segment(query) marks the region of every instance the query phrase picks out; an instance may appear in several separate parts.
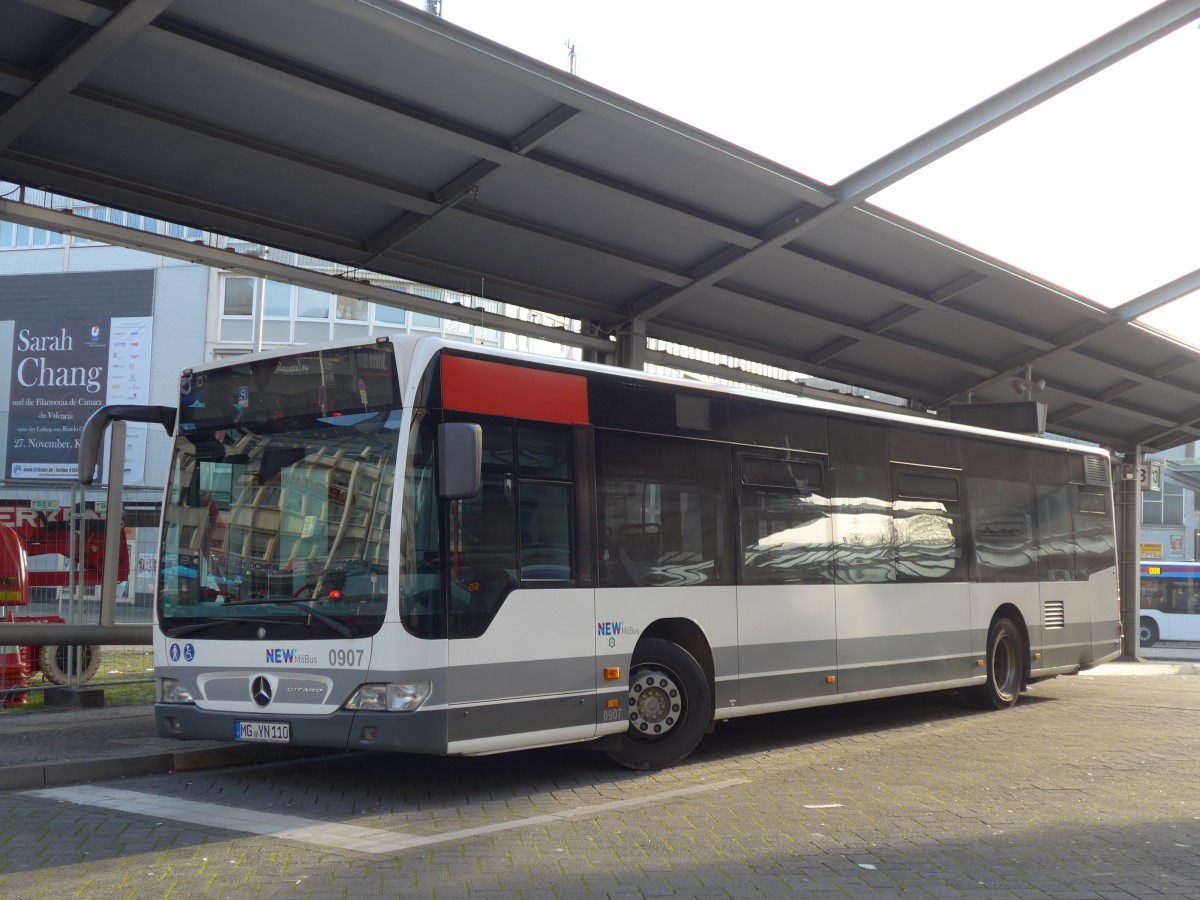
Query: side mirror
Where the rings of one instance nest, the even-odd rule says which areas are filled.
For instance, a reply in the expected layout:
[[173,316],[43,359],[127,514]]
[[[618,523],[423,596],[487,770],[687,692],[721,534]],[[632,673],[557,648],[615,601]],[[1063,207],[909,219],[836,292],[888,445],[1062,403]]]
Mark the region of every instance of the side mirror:
[[477,423],[442,423],[438,428],[439,469],[438,474],[438,488],[440,497],[452,500],[475,497],[481,491],[482,429]]

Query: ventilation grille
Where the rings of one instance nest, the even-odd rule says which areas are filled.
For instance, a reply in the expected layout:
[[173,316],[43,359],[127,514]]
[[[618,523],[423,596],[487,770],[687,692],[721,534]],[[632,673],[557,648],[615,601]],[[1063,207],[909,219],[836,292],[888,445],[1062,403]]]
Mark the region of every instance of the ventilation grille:
[[1107,486],[1109,482],[1109,476],[1110,472],[1108,463],[1105,458],[1096,456],[1084,456],[1085,483],[1089,485]]
[[1065,627],[1065,610],[1064,601],[1058,600],[1056,601],[1045,601],[1043,609],[1043,625],[1047,628],[1061,628]]

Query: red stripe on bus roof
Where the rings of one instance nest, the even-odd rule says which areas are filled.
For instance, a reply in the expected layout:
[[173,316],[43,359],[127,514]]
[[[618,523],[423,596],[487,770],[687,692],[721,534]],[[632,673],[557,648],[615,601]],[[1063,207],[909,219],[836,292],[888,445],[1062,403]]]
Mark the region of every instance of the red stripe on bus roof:
[[442,391],[444,408],[459,411],[570,424],[588,424],[587,384],[585,376],[553,372],[475,359],[447,355],[442,358]]

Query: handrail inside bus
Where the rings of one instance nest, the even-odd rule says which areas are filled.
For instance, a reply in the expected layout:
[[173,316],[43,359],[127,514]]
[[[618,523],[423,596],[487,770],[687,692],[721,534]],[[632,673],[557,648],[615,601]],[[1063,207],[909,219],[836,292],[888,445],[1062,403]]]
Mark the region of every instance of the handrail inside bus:
[[110,423],[117,421],[128,421],[161,424],[168,436],[173,435],[177,411],[176,407],[157,406],[108,405],[97,409],[85,423],[81,433],[78,457],[79,481],[86,486],[93,484],[95,473],[101,452],[103,437]]

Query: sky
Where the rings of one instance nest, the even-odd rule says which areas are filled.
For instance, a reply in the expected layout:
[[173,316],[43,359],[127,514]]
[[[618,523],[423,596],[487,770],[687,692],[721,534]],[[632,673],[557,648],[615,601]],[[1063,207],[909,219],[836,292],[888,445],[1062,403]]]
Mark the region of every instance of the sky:
[[[594,0],[442,0],[444,19],[565,71],[573,44],[578,76],[823,182],[832,183],[1155,5],[1147,0]],[[870,198],[872,203],[1105,306],[1119,305],[1200,267],[1200,28],[1192,23]],[[1144,318],[1146,323],[1200,345],[1200,293]]]

